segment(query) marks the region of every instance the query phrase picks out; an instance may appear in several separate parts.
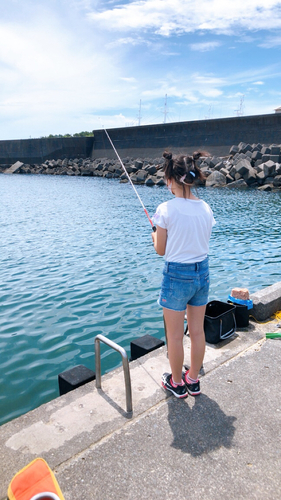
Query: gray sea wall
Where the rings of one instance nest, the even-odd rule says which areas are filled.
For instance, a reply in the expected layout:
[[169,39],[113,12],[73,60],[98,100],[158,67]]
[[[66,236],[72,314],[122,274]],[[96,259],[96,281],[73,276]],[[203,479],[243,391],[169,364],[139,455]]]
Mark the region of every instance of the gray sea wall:
[[[168,148],[175,152],[191,153],[196,150],[206,150],[212,155],[223,156],[228,154],[233,143],[237,145],[242,141],[250,144],[257,143],[270,145],[274,143],[281,144],[281,114],[274,114],[194,121],[115,129],[107,130],[121,157],[155,157],[162,156],[163,151]],[[92,158],[114,158],[115,154],[104,131],[98,129],[95,133]]]
[[94,137],[71,137],[69,138],[30,139],[20,140],[12,140],[0,141],[0,165],[11,165],[17,161],[34,164],[39,163],[43,163],[46,159],[74,158],[77,156],[83,158],[91,157]]
[[[161,156],[164,149],[168,148],[175,152],[184,152],[191,153],[195,150],[201,149],[206,150],[212,155],[223,156],[228,154],[232,144],[238,144],[242,141],[250,144],[257,143],[270,145],[275,143],[280,145],[281,139],[281,113],[250,116],[182,122],[154,125],[110,129],[108,131],[113,142],[121,157],[151,157],[155,158]],[[17,161],[29,164],[43,163],[47,160],[86,158],[96,159],[101,158],[114,159],[115,154],[104,130],[94,130],[94,137],[82,137],[14,140],[8,141],[0,141],[0,165],[11,165]]]

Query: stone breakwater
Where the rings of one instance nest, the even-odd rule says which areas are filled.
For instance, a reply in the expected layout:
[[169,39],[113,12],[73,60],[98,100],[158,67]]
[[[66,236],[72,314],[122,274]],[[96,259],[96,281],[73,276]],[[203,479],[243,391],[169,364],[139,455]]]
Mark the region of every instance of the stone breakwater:
[[[199,159],[198,164],[207,179],[199,184],[209,187],[246,188],[251,187],[264,191],[281,190],[281,145],[247,144],[242,142],[232,146],[227,157],[218,157],[210,156]],[[82,176],[90,176],[119,179],[121,183],[129,181],[118,159],[112,160],[104,158],[94,159],[90,158],[84,159],[80,158],[72,159],[65,158],[56,160],[48,160],[38,165],[25,164],[19,161],[10,166],[1,169],[6,173]],[[163,168],[164,158],[150,159],[152,158],[136,159],[127,157],[122,160],[133,184],[144,184],[148,186],[161,186],[165,184]]]

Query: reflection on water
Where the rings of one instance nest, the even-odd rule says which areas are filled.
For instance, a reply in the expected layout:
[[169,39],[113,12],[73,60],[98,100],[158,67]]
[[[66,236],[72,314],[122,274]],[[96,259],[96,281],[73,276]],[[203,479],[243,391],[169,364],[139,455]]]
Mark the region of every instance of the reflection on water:
[[[80,363],[94,370],[94,337],[100,333],[109,337],[130,352],[130,340],[148,333],[164,340],[162,310],[157,304],[163,261],[153,250],[150,225],[130,184],[121,184],[115,180],[50,176],[0,175],[0,222],[1,226],[0,265],[1,290],[0,297],[0,424],[58,396],[57,376],[61,372]],[[212,206],[217,223],[213,231],[210,249],[211,286],[210,299],[226,300],[233,286],[245,286],[252,292],[280,280],[280,194],[200,188],[197,193]],[[150,215],[154,213],[156,206],[170,196],[165,188],[137,186],[138,191]],[[120,355],[101,343],[102,371],[108,371],[120,365]]]

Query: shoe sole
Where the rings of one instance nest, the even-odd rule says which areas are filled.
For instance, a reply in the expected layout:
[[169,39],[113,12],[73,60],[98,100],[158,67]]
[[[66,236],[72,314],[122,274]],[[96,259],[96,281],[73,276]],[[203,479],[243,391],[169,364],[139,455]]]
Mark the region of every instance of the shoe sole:
[[201,390],[196,392],[190,390],[187,386],[187,385],[186,383],[187,390],[189,394],[189,395],[196,396],[200,395],[201,394]]
[[160,383],[162,383],[162,387],[166,390],[170,391],[175,397],[179,399],[183,399],[188,397],[188,393],[184,394],[185,395],[180,395],[176,393],[170,388],[166,386],[165,386],[163,382]]

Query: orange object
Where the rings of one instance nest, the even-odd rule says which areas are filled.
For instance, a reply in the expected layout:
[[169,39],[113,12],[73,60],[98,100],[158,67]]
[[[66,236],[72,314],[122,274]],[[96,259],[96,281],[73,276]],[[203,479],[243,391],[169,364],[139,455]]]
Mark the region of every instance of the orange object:
[[34,497],[37,499],[41,498],[45,500],[46,499],[64,500],[64,498],[54,474],[45,461],[41,458],[37,458],[31,462],[17,473],[13,478],[8,487],[8,500],[30,500]]

